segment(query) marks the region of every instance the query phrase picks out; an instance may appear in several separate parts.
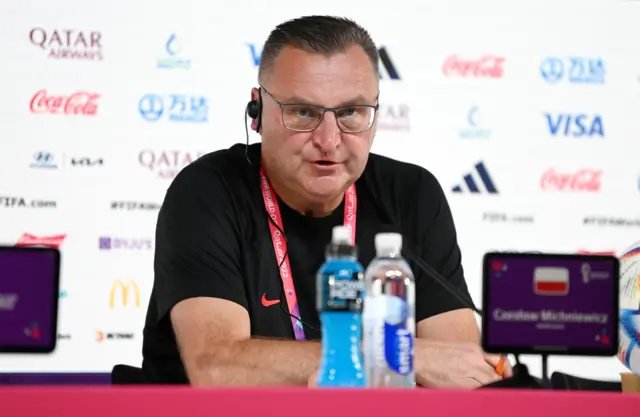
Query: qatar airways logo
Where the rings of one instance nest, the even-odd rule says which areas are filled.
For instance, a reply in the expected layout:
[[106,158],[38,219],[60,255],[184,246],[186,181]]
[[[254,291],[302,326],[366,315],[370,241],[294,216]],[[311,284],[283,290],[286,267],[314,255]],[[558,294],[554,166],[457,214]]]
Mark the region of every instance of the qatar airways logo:
[[547,191],[569,191],[594,192],[599,192],[601,188],[601,184],[602,170],[588,169],[582,169],[572,173],[561,173],[552,168],[544,172],[540,181],[540,189]]
[[156,172],[158,176],[163,179],[172,179],[185,167],[190,164],[195,160],[204,155],[204,152],[198,152],[194,154],[179,150],[164,150],[160,151],[144,150],[139,153],[138,160],[141,166],[153,172]]
[[98,109],[98,99],[101,97],[100,94],[90,92],[82,91],[75,92],[68,95],[57,95],[49,94],[45,88],[35,93],[30,102],[30,111],[35,114],[46,114],[96,116]]
[[377,113],[377,126],[379,130],[396,131],[407,131],[411,130],[410,117],[410,108],[407,104],[401,103],[396,103],[392,104],[386,103],[381,104]]
[[74,29],[48,29],[36,27],[29,32],[29,39],[31,44],[44,50],[47,54],[48,58],[57,59],[74,60],[103,61],[101,38],[102,34],[98,31],[86,31]]
[[479,78],[502,78],[504,73],[504,66],[505,58],[492,55],[485,55],[477,59],[465,59],[461,58],[456,55],[452,55],[447,58],[444,63],[442,69],[443,74],[448,77]]

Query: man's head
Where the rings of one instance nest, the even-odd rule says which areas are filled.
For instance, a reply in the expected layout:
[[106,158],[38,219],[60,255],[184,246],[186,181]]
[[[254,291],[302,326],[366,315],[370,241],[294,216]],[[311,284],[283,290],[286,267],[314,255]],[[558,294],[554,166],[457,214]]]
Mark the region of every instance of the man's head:
[[[262,88],[253,89],[251,98],[262,102],[260,131],[262,135],[262,158],[271,178],[313,205],[329,203],[339,197],[363,172],[375,132],[375,117],[377,106],[379,77],[377,48],[366,30],[347,19],[323,16],[309,16],[285,22],[274,29],[264,45],[259,70],[259,81]],[[321,107],[334,109],[341,108],[335,111],[324,111]]]

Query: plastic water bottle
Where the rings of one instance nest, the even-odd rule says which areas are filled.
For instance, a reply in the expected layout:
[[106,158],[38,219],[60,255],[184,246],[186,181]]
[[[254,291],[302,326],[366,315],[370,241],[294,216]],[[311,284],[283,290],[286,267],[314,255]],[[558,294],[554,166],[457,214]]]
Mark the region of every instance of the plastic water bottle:
[[343,226],[338,226],[333,229],[332,242],[327,246],[326,261],[317,273],[317,302],[322,330],[322,354],[318,380],[318,387],[366,387],[363,365],[362,342],[362,313],[364,292],[363,267],[357,260],[357,248],[351,244],[350,230]]
[[365,281],[366,291],[363,315],[365,371],[368,388],[415,388],[414,357],[415,315],[415,282],[413,274],[408,264],[401,255],[402,235],[394,233],[382,233],[375,236],[376,257],[370,264],[365,273]]

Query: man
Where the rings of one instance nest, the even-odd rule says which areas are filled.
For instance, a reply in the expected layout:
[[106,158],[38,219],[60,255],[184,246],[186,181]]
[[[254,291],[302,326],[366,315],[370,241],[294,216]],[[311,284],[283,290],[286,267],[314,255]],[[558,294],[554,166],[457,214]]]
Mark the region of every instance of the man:
[[[346,210],[357,201],[355,234],[364,266],[374,257],[374,236],[382,225],[397,225],[413,249],[460,291],[467,293],[452,216],[442,190],[434,176],[420,167],[369,154],[375,132],[379,90],[378,52],[367,31],[350,20],[314,15],[282,23],[270,35],[263,50],[259,72],[260,88],[253,88],[247,112],[253,117],[252,128],[261,134],[263,143],[249,146],[239,145],[206,155],[185,168],[170,185],[157,222],[154,284],[144,332],[143,371],[151,383],[188,383],[199,386],[242,385],[306,385],[318,367],[320,354],[320,325],[315,303],[315,275],[323,260],[333,227],[345,221],[345,191],[351,192]],[[417,331],[415,368],[418,385],[433,387],[476,387],[501,379],[495,370],[500,357],[484,354],[479,347],[479,332],[473,313],[436,282],[416,269],[416,309]],[[287,285],[286,276],[292,276],[293,290]],[[288,253],[282,252],[284,237]],[[294,292],[298,303],[290,303]]]

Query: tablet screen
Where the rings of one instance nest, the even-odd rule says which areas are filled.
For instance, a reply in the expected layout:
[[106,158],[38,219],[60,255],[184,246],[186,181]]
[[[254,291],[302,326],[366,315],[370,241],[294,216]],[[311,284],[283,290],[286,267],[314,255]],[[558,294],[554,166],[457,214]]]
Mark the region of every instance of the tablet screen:
[[54,350],[57,337],[57,314],[59,290],[59,275],[60,255],[58,250],[49,248],[0,247],[0,352],[12,352],[19,353],[38,352],[47,353]]
[[612,256],[561,255],[541,254],[490,253],[485,255],[483,281],[484,288],[483,301],[483,347],[490,352],[519,353],[544,353],[562,355],[614,356],[618,348],[618,314],[619,261]]

